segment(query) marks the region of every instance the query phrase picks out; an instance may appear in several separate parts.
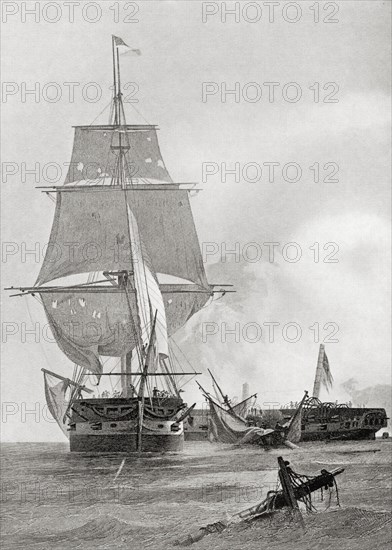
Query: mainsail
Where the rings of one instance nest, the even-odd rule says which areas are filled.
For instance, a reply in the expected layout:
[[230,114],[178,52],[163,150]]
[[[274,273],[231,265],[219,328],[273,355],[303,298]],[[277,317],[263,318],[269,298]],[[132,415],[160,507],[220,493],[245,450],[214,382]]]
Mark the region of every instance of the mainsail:
[[36,283],[38,286],[68,275],[100,271],[123,270],[130,268],[131,245],[129,233],[126,206],[129,206],[138,226],[141,239],[146,249],[155,273],[170,275],[199,285],[205,290],[209,290],[196,231],[189,202],[188,191],[178,188],[165,189],[163,185],[157,185],[158,189],[152,184],[140,186],[135,185],[125,192],[118,186],[68,186],[58,189],[55,215],[49,243],[42,267]]
[[[70,360],[95,373],[103,372],[99,355],[119,357],[129,352],[139,343],[146,345],[150,336],[151,318],[158,311],[157,331],[160,353],[167,356],[167,339],[186,323],[190,317],[205,305],[212,293],[207,282],[187,191],[151,186],[124,190],[118,186],[98,186],[94,188],[83,186],[64,187],[57,195],[57,205],[49,245],[37,282],[47,317],[59,347]],[[45,284],[62,277],[89,272],[115,273],[133,270],[134,288],[102,287],[69,289],[60,295],[58,286],[53,293]],[[184,282],[172,284],[158,284],[158,273],[175,276]]]
[[[98,375],[102,372],[102,364],[99,356],[107,356],[120,357],[125,355],[137,345],[138,341],[135,324],[131,314],[127,297],[125,290],[113,288],[97,288],[82,292],[78,289],[60,292],[40,292],[41,298],[48,321],[54,337],[61,350],[71,361]],[[131,309],[136,312],[136,305],[135,294],[129,294]]]

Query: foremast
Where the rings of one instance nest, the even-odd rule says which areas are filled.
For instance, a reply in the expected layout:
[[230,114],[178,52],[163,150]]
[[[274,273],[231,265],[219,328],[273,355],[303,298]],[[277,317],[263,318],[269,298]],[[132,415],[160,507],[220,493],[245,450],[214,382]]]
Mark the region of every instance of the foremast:
[[[113,118],[111,122],[113,127],[117,129],[118,145],[115,142],[116,132],[113,132],[110,148],[116,157],[115,168],[112,176],[111,185],[116,185],[121,187],[126,195],[125,187],[128,175],[131,184],[132,182],[129,167],[127,161],[126,154],[130,149],[129,138],[124,144],[123,135],[127,137],[126,126],[126,118],[122,98],[120,69],[119,52],[118,47],[116,44],[116,37],[112,34],[113,81],[113,103],[112,114]],[[132,377],[132,350],[121,356],[121,361],[120,365],[121,373],[120,383],[122,396],[127,397],[133,397],[134,391],[134,387]],[[128,278],[134,275],[133,264],[130,272],[124,271],[124,273],[118,275],[122,278],[129,308],[130,316],[133,319],[128,292],[129,283]],[[143,342],[139,336],[136,348],[138,352],[139,363],[142,370],[143,366],[142,363],[143,359],[142,353],[143,347]],[[127,201],[125,195],[124,201],[129,231],[131,227],[128,210]],[[130,233],[129,239],[132,244],[132,236]],[[131,255],[131,263],[133,261],[132,254]],[[133,284],[136,293],[136,288]],[[136,330],[135,333],[139,334]]]

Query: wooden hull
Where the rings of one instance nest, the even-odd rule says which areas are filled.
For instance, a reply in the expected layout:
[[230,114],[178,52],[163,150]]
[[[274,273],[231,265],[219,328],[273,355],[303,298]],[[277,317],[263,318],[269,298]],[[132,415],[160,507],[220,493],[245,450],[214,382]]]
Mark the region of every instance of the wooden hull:
[[[383,428],[387,427],[387,416],[384,409],[370,408],[354,408],[330,407],[326,410],[325,408],[317,408],[309,409],[304,412],[302,421],[301,438],[302,441],[332,440],[374,440],[376,432]],[[190,425],[187,418],[184,422],[185,441],[203,441],[209,438],[206,432],[205,427],[209,420],[210,412],[200,409],[192,411],[195,421]],[[281,411],[286,421],[290,419],[294,413],[296,409],[282,409]]]
[[136,398],[113,398],[101,399],[88,399],[75,401],[72,406],[72,414],[69,426],[70,452],[102,453],[130,453],[138,451],[147,452],[178,452],[183,450],[184,436],[183,423],[177,421],[184,406],[181,400],[174,398],[166,399],[163,403],[153,399],[145,408],[145,413],[143,417],[142,442],[141,449],[138,449],[138,402]]
[[[138,451],[137,444],[137,434],[135,431],[128,433],[119,433],[100,435],[81,435],[74,433],[70,435],[70,452],[96,453],[132,453]],[[142,438],[142,452],[179,452],[183,450],[184,438],[183,433],[179,434],[167,435],[144,434]]]
[[[306,441],[329,440],[373,440],[377,431],[387,426],[387,416],[384,409],[372,408],[355,408],[340,406],[335,406],[332,404],[320,404],[320,406],[304,408],[302,419],[301,440]],[[292,416],[293,409],[282,409],[281,411],[286,420]]]
[[361,430],[351,429],[353,430],[339,431],[341,430],[319,431],[303,431],[301,437],[301,441],[309,441],[332,440],[375,440],[375,432],[367,430]]
[[192,431],[188,431],[184,432],[184,437],[185,441],[208,441],[209,439],[208,435],[208,431],[199,431],[196,430]]
[[206,409],[193,409],[191,413],[184,421],[184,437],[185,441],[208,441],[208,436],[209,410],[205,408]]

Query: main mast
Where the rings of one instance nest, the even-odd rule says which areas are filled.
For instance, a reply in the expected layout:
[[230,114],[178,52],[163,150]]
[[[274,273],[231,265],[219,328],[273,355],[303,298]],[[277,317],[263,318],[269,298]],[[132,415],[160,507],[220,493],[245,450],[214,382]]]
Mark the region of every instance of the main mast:
[[[118,46],[116,43],[116,37],[112,34],[113,79],[114,93],[113,102],[114,104],[112,125],[116,127],[116,129],[112,136],[111,148],[112,152],[117,153],[116,166],[112,178],[112,185],[119,185],[124,189],[127,182],[127,176],[130,177],[129,169],[126,158],[126,153],[130,148],[129,141],[126,130],[126,121],[122,98],[121,85],[120,67]],[[113,143],[116,133],[118,137],[118,145]],[[126,141],[124,144],[122,133],[125,137]]]

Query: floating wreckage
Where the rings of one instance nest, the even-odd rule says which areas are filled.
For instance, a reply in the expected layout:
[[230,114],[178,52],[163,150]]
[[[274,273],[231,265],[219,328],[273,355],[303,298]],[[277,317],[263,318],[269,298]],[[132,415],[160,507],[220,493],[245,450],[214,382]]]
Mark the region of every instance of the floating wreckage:
[[[281,425],[277,424],[272,428],[264,428],[252,425],[247,418],[247,411],[249,407],[249,401],[256,397],[256,393],[237,404],[232,405],[227,395],[225,395],[217,383],[210,370],[209,372],[213,381],[214,388],[217,388],[216,395],[216,399],[197,382],[198,386],[209,404],[210,409],[208,431],[210,441],[224,443],[241,445],[246,444],[258,444],[266,447],[284,445],[294,449],[301,438],[301,413],[303,405],[308,395],[307,392],[297,408],[293,413],[290,419]],[[218,403],[220,395],[224,403]]]
[[228,519],[218,521],[199,528],[195,533],[189,534],[184,538],[175,542],[176,546],[188,546],[199,541],[207,535],[215,533],[220,533],[230,526],[241,523],[250,522],[268,517],[276,511],[286,508],[291,510],[294,518],[304,527],[304,522],[298,502],[302,502],[305,506],[308,513],[316,511],[312,501],[312,493],[319,490],[336,491],[337,504],[340,505],[337,485],[335,477],[343,472],[345,468],[338,468],[331,471],[321,470],[320,474],[313,476],[302,475],[297,473],[290,467],[290,463],[278,456],[278,478],[280,489],[268,492],[266,499],[255,505],[233,515]]

